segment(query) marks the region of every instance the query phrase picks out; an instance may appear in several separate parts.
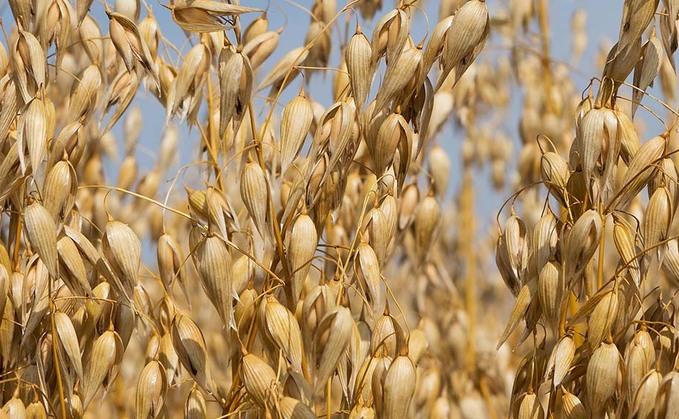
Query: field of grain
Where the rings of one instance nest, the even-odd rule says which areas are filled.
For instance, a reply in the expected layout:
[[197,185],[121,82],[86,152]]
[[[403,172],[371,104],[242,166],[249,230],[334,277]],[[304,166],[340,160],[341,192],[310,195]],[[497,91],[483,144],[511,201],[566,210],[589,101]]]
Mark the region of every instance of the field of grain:
[[[321,0],[269,2],[241,0],[8,0],[0,11],[0,387],[0,418],[390,418],[679,418],[679,340],[675,308],[679,286],[679,222],[674,218],[679,202],[677,79],[673,54],[678,47],[679,0],[628,0],[611,3],[620,18],[618,38],[600,47],[596,73],[582,76],[579,63],[590,44],[583,9],[568,17],[551,13],[548,0],[514,0],[488,4],[483,0]],[[552,47],[570,39],[569,61],[552,58]],[[554,19],[570,20],[570,33],[554,33]],[[292,7],[306,18],[286,21]],[[285,34],[304,32],[298,45]]]

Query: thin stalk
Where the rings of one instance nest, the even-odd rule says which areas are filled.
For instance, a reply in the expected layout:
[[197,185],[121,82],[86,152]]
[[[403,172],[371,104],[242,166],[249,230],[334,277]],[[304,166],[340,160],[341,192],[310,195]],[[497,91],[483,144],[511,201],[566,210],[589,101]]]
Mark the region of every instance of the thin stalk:
[[543,67],[543,79],[546,111],[553,114],[554,108],[551,98],[551,94],[552,78],[550,68],[550,38],[548,16],[548,9],[547,0],[539,0],[538,8],[540,32],[542,53],[541,60]]
[[57,385],[60,401],[60,406],[62,418],[67,419],[63,385],[61,374],[57,348],[58,338],[54,316],[54,303],[52,299],[53,288],[52,283],[53,279],[50,274],[48,281],[48,294],[49,302],[50,320],[52,336],[52,353],[54,360],[54,364],[56,375]]
[[20,261],[19,262],[20,250],[21,239],[22,223],[22,217],[15,213],[11,219],[13,220],[16,226],[15,236],[16,236],[14,245],[13,258],[13,266],[15,269],[19,269],[19,265]]
[[[211,79],[208,75],[207,80],[207,101],[208,109],[207,126],[208,132],[205,141],[210,144],[209,150],[211,151],[210,155],[213,161],[213,168],[218,186],[221,191],[225,192],[220,174],[218,158],[219,159],[218,151],[220,148],[217,143],[220,139],[215,126],[212,122],[212,115],[214,115],[215,111],[213,99]],[[201,134],[205,135],[201,128]]]
[[[265,179],[267,186],[267,192],[270,216],[273,227],[277,253],[282,266],[285,279],[287,279],[285,289],[287,299],[292,308],[293,301],[292,294],[292,290],[290,284],[290,272],[285,255],[284,246],[279,223],[277,218],[273,201],[269,193],[271,186],[269,182],[269,177],[265,175]],[[258,138],[252,102],[249,102],[248,111],[255,148],[259,165],[263,172],[267,174],[267,170],[263,156],[261,140]]]
[[[597,271],[597,289],[600,290],[603,284],[604,266],[605,235],[605,233],[602,233],[601,236],[599,248],[598,273]],[[600,216],[604,219],[605,224],[605,214],[602,212],[600,212]],[[602,211],[603,204],[600,204],[600,211]]]
[[328,379],[327,384],[327,396],[326,401],[327,399],[326,408],[326,415],[327,419],[331,419],[331,399],[332,381],[332,377]]
[[[477,309],[476,292],[476,257],[472,240],[468,239],[462,239],[463,249],[461,249],[465,259],[465,305],[469,322],[469,326],[467,339],[466,362],[469,371],[474,371],[476,363],[476,329],[477,317],[476,313]],[[465,169],[464,177],[460,197],[461,216],[459,229],[461,237],[466,238],[470,238],[474,237],[475,230],[474,209],[474,195],[472,181],[472,177],[469,169]]]

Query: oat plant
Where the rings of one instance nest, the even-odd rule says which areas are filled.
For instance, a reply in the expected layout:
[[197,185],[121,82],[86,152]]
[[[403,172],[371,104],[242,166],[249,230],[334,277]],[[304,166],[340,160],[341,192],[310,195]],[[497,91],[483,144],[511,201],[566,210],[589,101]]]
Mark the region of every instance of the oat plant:
[[[467,152],[461,190],[455,205],[444,201],[452,167],[439,136],[454,107],[472,138],[475,101],[468,96],[493,76],[470,68],[490,35],[490,19],[485,1],[441,1],[439,20],[430,16],[427,36],[413,39],[410,26],[424,12],[418,0],[382,4],[379,0],[312,1],[304,43],[284,51],[280,40],[287,27],[270,28],[269,17],[281,10],[256,1],[176,0],[158,3],[135,0],[8,0],[14,22],[2,21],[6,41],[0,45],[0,374],[1,415],[8,417],[180,417],[311,418],[321,417],[388,418],[496,415],[508,407],[500,362],[476,345],[479,276],[474,209],[474,166]],[[586,220],[604,231],[602,196],[617,200],[608,208],[634,243],[632,225],[616,207],[627,203],[649,181],[659,193],[656,206],[669,202],[674,185],[649,166],[667,154],[662,138],[646,153],[624,150],[640,174],[624,194],[607,193],[614,162],[602,177],[595,162],[585,172],[599,183],[583,203],[562,194],[572,222],[594,250],[598,242]],[[151,169],[143,169],[138,161],[142,123],[164,127]],[[622,274],[601,284],[600,298],[634,305]],[[524,305],[537,288],[519,269],[511,277]],[[649,340],[666,336],[667,306],[658,304]],[[156,99],[165,114],[158,120],[134,104],[140,94]],[[496,182],[501,184],[509,153],[506,147],[492,156]],[[569,284],[578,284],[588,262],[581,257],[569,269]],[[667,243],[655,220],[642,225],[657,243]],[[187,38],[173,44],[162,32],[175,24]],[[623,272],[646,279],[647,272],[630,260]],[[596,338],[610,346],[610,331],[624,330],[609,323]],[[617,85],[609,84],[601,103],[613,105]],[[616,49],[622,52],[639,45],[636,31],[631,42]],[[571,375],[573,397],[579,396],[579,376]],[[548,250],[544,257],[556,271],[562,269]],[[630,63],[630,54],[614,53],[616,62]],[[320,78],[325,92],[309,87]],[[616,115],[612,109],[604,121],[611,125]],[[104,168],[118,166],[116,179]],[[522,235],[511,245],[528,245]],[[621,149],[606,147],[606,157]]]
[[[496,247],[497,266],[515,301],[499,346],[509,339],[514,348],[524,341],[531,343],[517,365],[510,400],[510,416],[520,418],[562,417],[567,418],[675,418],[679,401],[679,343],[677,339],[676,294],[679,284],[679,253],[675,215],[677,207],[677,109],[645,91],[659,79],[668,102],[673,100],[677,90],[668,81],[675,75],[673,54],[677,48],[678,1],[631,0],[619,3],[623,10],[618,41],[606,52],[601,75],[586,88],[568,127],[558,128],[564,114],[556,89],[552,90],[553,69],[547,62],[543,79],[536,82],[546,93],[538,96],[548,115],[541,122],[533,115],[524,114],[527,136],[522,154],[518,191],[507,202]],[[660,119],[666,130],[642,142],[634,118],[645,112]],[[663,108],[664,118],[643,103],[655,102]],[[545,2],[539,2],[539,23],[545,24]]]

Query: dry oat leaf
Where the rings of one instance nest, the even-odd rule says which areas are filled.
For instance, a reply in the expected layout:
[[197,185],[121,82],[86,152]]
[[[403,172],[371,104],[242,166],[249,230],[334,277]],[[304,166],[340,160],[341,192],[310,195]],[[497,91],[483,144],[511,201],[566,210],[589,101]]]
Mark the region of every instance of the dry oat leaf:
[[653,85],[654,80],[660,72],[663,57],[663,53],[661,41],[653,34],[642,48],[643,57],[639,62],[635,68],[633,83],[638,89],[633,89],[632,96],[632,118],[636,111],[647,88]]
[[[324,22],[312,19],[309,25],[305,39],[305,44],[309,51],[309,54],[306,60],[305,65],[309,67],[327,67],[330,56],[332,43],[331,36],[331,32]],[[314,72],[318,70],[314,68],[308,68],[306,71],[309,76]]]
[[433,64],[442,52],[446,41],[448,30],[452,24],[453,20],[456,16],[452,15],[445,18],[439,21],[434,28],[425,48],[424,53],[424,73],[428,74]]
[[225,19],[218,15],[215,15],[203,9],[184,5],[178,7],[174,5],[167,6],[171,11],[172,17],[175,23],[185,31],[190,32],[203,33],[223,31],[233,28],[227,23]]
[[325,388],[327,381],[333,374],[339,363],[340,358],[349,344],[352,334],[352,325],[353,319],[349,310],[345,307],[340,306],[328,311],[319,323],[314,335],[314,346],[316,365],[316,371],[314,393],[317,394],[321,389]]
[[542,270],[545,265],[556,256],[559,237],[559,222],[551,211],[547,211],[538,221],[533,230],[533,236],[531,241],[532,249],[532,258],[534,259],[535,267],[538,272]]
[[248,353],[243,356],[240,369],[243,382],[248,393],[255,403],[261,408],[268,408],[273,400],[277,399],[278,393],[280,388],[280,384],[274,371],[269,365],[258,357],[250,353]]
[[642,34],[647,28],[655,13],[660,0],[625,0],[623,7],[623,12],[619,35],[618,50],[616,54],[623,50],[630,44],[640,38]]
[[313,120],[313,111],[310,100],[305,97],[303,91],[291,101],[284,107],[281,118],[280,129],[281,172],[285,174],[288,168],[298,155],[307,136],[311,127]]
[[618,119],[618,126],[621,143],[620,155],[625,163],[628,167],[632,159],[636,154],[640,147],[640,140],[632,121],[625,113],[617,110],[615,112]]
[[373,308],[383,300],[381,281],[381,274],[379,262],[376,254],[370,245],[362,239],[358,246],[357,253],[355,260],[355,271],[366,295],[367,300],[371,303]]
[[92,297],[92,289],[87,277],[87,272],[83,261],[78,249],[71,238],[67,236],[63,236],[57,242],[57,248],[62,268],[61,273],[64,282],[74,295]]
[[47,411],[45,407],[41,401],[35,400],[26,407],[26,417],[33,419],[47,419],[48,417]]
[[373,113],[382,111],[389,103],[400,95],[405,94],[408,96],[415,92],[404,92],[404,88],[413,80],[419,80],[422,75],[423,69],[423,58],[421,48],[417,47],[403,48],[403,50],[394,61],[390,62],[387,66],[383,81],[377,93],[375,107]]
[[203,84],[210,67],[212,59],[211,53],[208,47],[204,43],[199,43],[190,49],[184,57],[181,69],[174,80],[170,89],[166,107],[167,115],[167,123],[171,117],[179,112],[181,121],[185,118],[190,111],[195,98],[200,96]]
[[530,234],[524,221],[513,213],[507,220],[503,236],[510,265],[513,271],[520,275],[527,267],[528,263],[530,240]]
[[229,122],[233,121],[233,131],[237,132],[241,122],[249,105],[251,98],[254,74],[249,58],[242,51],[232,52],[228,47],[224,47],[219,58],[219,76],[221,93],[220,98],[220,136],[223,137],[227,129]]
[[659,26],[664,49],[667,57],[670,57],[669,61],[673,70],[676,74],[676,68],[674,60],[672,57],[679,44],[677,37],[677,31],[676,22],[679,11],[679,3],[675,0],[663,0],[664,11],[659,18]]
[[[314,142],[309,155],[317,157],[330,155],[329,161],[324,161],[316,166],[319,172],[312,172],[308,181],[307,200],[309,207],[315,207],[319,200],[324,187],[328,187],[330,177],[337,174],[337,167],[343,157],[353,137],[355,125],[356,109],[344,100],[331,106],[321,118],[322,131],[317,130],[314,136]],[[349,154],[353,155],[354,150],[349,149]],[[322,171],[320,178],[316,175]]]
[[643,378],[635,394],[632,402],[630,411],[633,416],[640,418],[647,418],[654,417],[656,405],[655,404],[663,376],[656,370],[654,369],[649,371]]
[[575,280],[583,271],[598,248],[604,225],[601,215],[596,210],[588,210],[576,221],[566,239],[565,247],[564,266],[566,286],[569,288],[571,282]]
[[554,347],[547,362],[544,379],[546,380],[551,376],[555,388],[558,388],[569,372],[575,355],[576,347],[575,341],[573,339],[573,332],[571,331],[559,339],[559,340]]
[[[472,0],[465,3],[455,14],[451,25],[447,31],[442,54],[440,60],[442,68],[435,90],[439,90],[454,68],[461,66],[466,69],[476,57],[480,51],[479,47],[484,45],[490,30],[490,24],[487,5],[483,0]],[[462,71],[455,70],[456,81],[461,75]]]
[[185,404],[184,415],[186,419],[203,419],[207,417],[207,406],[204,397],[201,392],[199,388],[194,385],[194,386],[187,396],[187,399]]
[[170,384],[176,381],[178,377],[179,357],[174,348],[172,334],[169,330],[169,326],[167,331],[164,333],[160,340],[158,355],[158,360],[163,364],[167,376],[167,380]]
[[243,40],[243,45],[247,45],[251,40],[260,35],[266,33],[269,29],[269,23],[267,17],[267,11],[265,10],[259,17],[251,22],[245,29],[242,36]]
[[261,90],[268,86],[272,86],[272,89],[278,90],[285,87],[281,84],[285,81],[286,85],[294,79],[298,73],[295,67],[303,65],[308,56],[309,52],[305,47],[299,47],[293,49],[288,52],[280,59],[263,79],[259,85],[257,90]]
[[[424,262],[427,257],[432,246],[438,236],[441,220],[441,215],[442,211],[437,199],[433,196],[429,195],[422,200],[417,209],[414,222],[416,242],[416,250],[419,262]],[[388,245],[388,240],[390,236],[380,236],[385,242],[384,246],[385,250]]]
[[2,412],[7,415],[8,418],[17,418],[21,419],[26,418],[26,409],[24,403],[17,392],[14,397],[10,398],[2,407]]
[[25,24],[29,24],[33,15],[31,3],[28,3],[21,0],[9,0],[8,3],[13,16],[16,22],[20,22],[21,20]]
[[51,215],[41,204],[36,201],[26,207],[24,214],[24,222],[29,241],[34,251],[38,254],[45,265],[51,277],[54,279],[58,278],[58,262],[57,239],[57,227]]
[[403,345],[403,332],[398,322],[390,315],[387,307],[384,313],[376,322],[371,331],[370,348],[370,352],[372,356],[381,357],[387,356],[393,358],[397,355],[399,350]]
[[270,31],[259,35],[248,41],[243,48],[243,54],[247,55],[250,60],[251,65],[253,69],[257,69],[276,49],[280,40],[280,36],[278,32]]
[[189,296],[186,284],[186,271],[184,263],[185,257],[180,245],[170,234],[164,234],[158,238],[157,251],[157,260],[159,276],[165,287],[168,291],[172,289],[173,284],[178,281],[184,295],[188,302]]
[[379,59],[386,54],[386,59],[387,63],[393,63],[400,54],[407,42],[410,31],[410,19],[406,13],[400,9],[395,9],[384,15],[377,23],[371,38],[372,61],[372,66],[376,67]]
[[651,368],[651,365],[654,359],[648,359],[647,354],[644,348],[632,341],[626,349],[625,360],[625,375],[626,379],[624,385],[627,400],[633,401],[636,393],[640,386],[644,377]]
[[301,401],[287,396],[280,399],[277,406],[278,412],[283,419],[313,419],[318,417],[313,410]]
[[[8,300],[11,300],[11,297],[9,293],[10,287],[10,275],[6,267],[0,264],[0,313],[5,313],[5,306]],[[0,319],[0,325],[4,321]]]
[[54,313],[54,320],[58,339],[60,344],[68,358],[69,366],[74,368],[77,376],[80,381],[83,382],[84,378],[80,347],[75,329],[71,320],[65,313],[58,311]]
[[83,21],[88,14],[90,7],[94,0],[76,0],[77,18],[78,27],[80,27]]
[[362,32],[360,26],[357,26],[355,33],[352,37],[347,46],[344,53],[344,57],[350,81],[352,96],[354,97],[356,106],[359,114],[362,110],[369,92],[373,77],[373,73],[372,52],[370,43],[367,38]]
[[302,373],[302,360],[303,354],[302,337],[300,328],[293,314],[272,296],[268,295],[263,298],[258,311],[258,317],[260,328],[266,337],[283,355],[292,367],[293,371]]
[[533,392],[530,389],[521,399],[517,416],[516,415],[517,419],[544,419],[544,411],[539,399],[537,395]]
[[672,222],[674,211],[673,204],[667,188],[663,186],[656,189],[650,199],[645,214],[641,230],[644,241],[644,247],[647,249],[656,248],[661,241],[665,240],[668,236],[670,226]]
[[520,292],[519,292],[508,322],[496,347],[498,350],[506,341],[522,319],[526,316],[528,309],[537,290],[537,281],[534,279],[522,286]]
[[43,188],[43,205],[52,216],[56,223],[63,217],[65,218],[74,206],[78,188],[77,175],[72,165],[70,165],[68,161],[62,160],[52,166],[47,173]]
[[406,353],[398,356],[393,360],[386,373],[383,385],[383,399],[382,406],[384,418],[391,419],[403,418],[408,416],[410,407],[416,388],[416,382],[417,374],[415,366],[412,361]]
[[270,237],[269,225],[267,222],[267,217],[269,206],[269,189],[266,174],[257,163],[252,161],[245,164],[241,174],[240,189],[240,193],[244,203],[257,230],[263,237]]
[[541,174],[551,194],[556,198],[564,205],[566,205],[567,188],[570,171],[568,163],[563,157],[556,153],[551,151],[543,154],[541,158],[540,165]]
[[660,136],[656,136],[641,145],[641,146],[630,162],[628,169],[625,173],[621,182],[621,188],[617,196],[611,197],[617,210],[625,210],[634,197],[643,189],[655,173],[658,160],[662,157],[667,145],[666,139]]
[[225,16],[238,15],[246,13],[261,12],[263,11],[260,9],[248,7],[211,0],[175,0],[169,8],[179,9],[192,8],[196,8],[216,16]]
[[642,52],[641,37],[628,44],[624,49],[618,50],[618,44],[614,45],[609,52],[606,60],[606,64],[604,68],[603,76],[609,80],[603,87],[603,97],[610,97],[617,93],[618,88],[625,81],[640,59]]
[[107,261],[122,284],[127,295],[132,295],[134,287],[138,284],[138,274],[141,263],[141,242],[132,229],[127,225],[121,222],[110,219],[106,226],[104,235],[102,239],[102,246],[103,254]]
[[59,133],[50,144],[46,169],[48,171],[61,160],[63,160],[64,154],[68,155],[68,159],[71,165],[77,164],[82,154],[82,144],[84,147],[84,142],[82,128],[83,126],[81,122],[72,122],[63,127]]
[[291,277],[289,280],[293,298],[295,303],[299,297],[303,287],[304,282],[311,266],[318,242],[318,237],[315,225],[312,219],[307,214],[303,213],[298,216],[293,225],[290,235],[290,241],[287,250],[287,256]]
[[236,325],[234,321],[232,301],[232,259],[228,248],[224,240],[216,236],[208,236],[201,241],[196,248],[194,255],[194,260],[197,269],[200,275],[201,284],[209,300],[213,304],[225,326],[236,329]]
[[0,142],[4,142],[9,132],[10,127],[15,119],[16,119],[19,108],[19,103],[14,81],[8,73],[0,79]]
[[18,130],[17,143],[20,151],[19,160],[22,174],[25,174],[27,170],[27,159],[24,153],[24,144],[26,148],[31,169],[34,173],[38,171],[43,160],[45,158],[47,146],[47,139],[50,134],[49,129],[48,112],[44,102],[36,98],[30,101],[21,114],[19,118],[17,132]]
[[91,242],[80,232],[67,225],[64,225],[64,233],[70,238],[71,238],[78,248],[81,253],[86,257],[88,261],[91,265],[95,266],[97,262],[101,257],[99,253]]
[[597,415],[604,412],[608,403],[614,395],[617,389],[618,377],[621,372],[621,359],[617,347],[611,343],[603,343],[595,349],[589,360],[586,375],[586,392],[588,401],[594,415]]
[[204,337],[199,327],[187,316],[181,315],[177,315],[172,322],[172,340],[175,351],[182,365],[201,388],[210,391],[213,387],[209,365],[208,354]]
[[165,370],[162,364],[155,359],[146,364],[140,373],[136,389],[135,412],[137,418],[148,417],[157,417],[161,413],[168,388],[168,382]]
[[585,407],[578,397],[571,393],[567,389],[563,388],[561,389],[562,393],[561,400],[562,410],[564,417],[570,419],[585,419],[589,417],[587,411]]
[[104,58],[104,43],[101,31],[95,19],[90,14],[85,14],[85,17],[80,22],[78,30],[79,36],[82,42],[82,45],[88,57],[92,63],[100,65]]
[[37,38],[31,33],[26,31],[20,30],[14,47],[11,62],[14,72],[15,82],[24,103],[28,103],[33,99],[40,89],[46,87],[47,83],[47,67],[46,54]]
[[99,68],[95,65],[90,65],[81,73],[77,83],[74,83],[70,97],[68,114],[71,121],[86,120],[92,115],[98,105],[101,86],[103,81]]
[[539,273],[537,293],[538,299],[543,315],[552,327],[556,328],[558,325],[559,312],[564,293],[564,285],[562,281],[563,277],[561,267],[557,262],[547,262]]
[[122,58],[128,71],[132,72],[138,64],[151,76],[157,88],[159,88],[160,82],[157,68],[148,47],[139,32],[137,25],[127,17],[115,12],[111,12],[107,8],[106,12],[109,19],[109,28],[111,40],[119,54]]
[[664,256],[662,260],[662,268],[666,275],[666,278],[674,284],[679,284],[679,245],[676,239],[668,241],[665,246],[664,252]]
[[0,354],[2,357],[2,364],[5,369],[12,365],[16,357],[12,354],[15,353],[14,345],[15,337],[15,306],[11,298],[7,298],[2,316],[2,320],[0,323]]
[[658,395],[656,401],[656,417],[667,417],[677,411],[676,409],[679,408],[679,373],[675,370],[666,374],[663,378],[658,391]]
[[116,367],[122,360],[124,349],[123,343],[117,332],[110,329],[106,331],[94,341],[93,346],[85,364],[83,385],[81,386],[81,390],[83,398],[83,404],[85,408],[90,404],[99,389],[102,385],[107,386],[113,381],[117,372]]

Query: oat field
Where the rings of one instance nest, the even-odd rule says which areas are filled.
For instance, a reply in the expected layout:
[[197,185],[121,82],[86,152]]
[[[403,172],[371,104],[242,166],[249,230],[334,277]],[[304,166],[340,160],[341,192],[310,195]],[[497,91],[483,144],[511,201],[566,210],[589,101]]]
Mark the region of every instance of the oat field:
[[[206,0],[6,0],[0,10],[0,418],[437,418],[679,418],[679,338],[675,308],[679,286],[679,164],[678,83],[674,54],[678,46],[679,0],[623,0],[609,3],[619,29],[608,44],[589,37],[586,11],[564,17],[548,0],[308,0],[304,1]],[[568,60],[553,58],[554,47],[569,40]],[[554,30],[568,20],[568,34]]]

